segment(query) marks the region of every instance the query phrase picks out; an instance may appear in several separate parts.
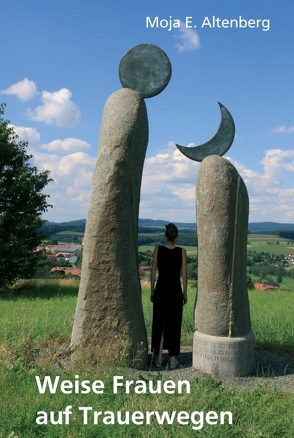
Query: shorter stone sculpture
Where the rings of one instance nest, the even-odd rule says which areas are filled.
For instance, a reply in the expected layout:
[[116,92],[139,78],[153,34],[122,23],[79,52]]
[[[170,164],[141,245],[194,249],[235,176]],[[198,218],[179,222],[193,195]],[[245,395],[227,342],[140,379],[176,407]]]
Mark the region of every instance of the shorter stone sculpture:
[[193,351],[193,366],[207,373],[219,376],[245,376],[252,372],[254,365],[254,335],[251,330],[250,313],[247,286],[246,261],[249,201],[245,184],[235,168],[228,160],[215,155],[210,155],[203,160],[198,172],[196,194],[198,246],[198,288],[195,315],[195,327]]

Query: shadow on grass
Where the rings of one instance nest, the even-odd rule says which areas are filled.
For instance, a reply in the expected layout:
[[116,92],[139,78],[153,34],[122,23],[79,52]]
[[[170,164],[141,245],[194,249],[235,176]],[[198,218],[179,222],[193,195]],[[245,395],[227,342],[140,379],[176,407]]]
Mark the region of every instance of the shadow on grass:
[[45,299],[47,300],[52,298],[65,296],[68,297],[77,297],[79,288],[79,280],[71,278],[72,279],[45,279],[23,280],[19,281],[9,289],[4,291],[0,293],[0,300],[8,300],[15,301],[21,299],[36,299],[37,296],[39,300],[40,299]]
[[288,375],[294,375],[294,358],[290,356],[281,357],[265,351],[261,352],[256,350],[255,355],[255,369],[252,375],[254,376],[266,378],[277,377]]
[[[294,374],[294,357],[288,356],[283,357],[274,355],[275,354],[265,351],[255,351],[254,360],[254,371],[247,377],[257,377],[268,378],[285,376]],[[168,371],[172,373],[187,369],[192,369],[192,349],[183,348],[180,355],[178,356],[179,366],[174,370],[169,370],[169,355],[164,351],[162,367],[156,367],[154,356],[149,351],[146,369],[150,372],[157,372]]]
[[271,352],[276,355],[279,356],[293,356],[294,348],[294,339],[289,337],[282,339],[273,338],[275,339],[267,339],[259,340],[258,338],[256,339],[255,348],[257,351],[266,352]]

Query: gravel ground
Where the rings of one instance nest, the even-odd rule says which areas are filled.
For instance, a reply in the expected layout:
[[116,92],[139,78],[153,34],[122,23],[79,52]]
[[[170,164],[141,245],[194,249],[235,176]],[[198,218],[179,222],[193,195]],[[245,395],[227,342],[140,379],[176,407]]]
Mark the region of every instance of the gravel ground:
[[[283,391],[294,392],[294,356],[278,357],[266,352],[255,352],[255,369],[251,375],[246,377],[236,377],[216,378],[217,381],[221,381],[222,386],[228,388],[232,388],[240,390],[246,390],[257,387],[261,385],[267,385],[271,387],[275,387]],[[142,376],[146,378],[160,373],[164,379],[168,379],[176,381],[187,379],[191,381],[197,378],[211,378],[204,373],[192,367],[192,348],[183,347],[180,354],[177,358],[180,364],[177,368],[173,370],[169,369],[168,358],[168,354],[164,352],[163,365],[160,369],[156,367],[154,357],[149,352],[147,365],[144,371],[136,371],[132,370],[130,373],[134,378],[134,372],[138,377]]]

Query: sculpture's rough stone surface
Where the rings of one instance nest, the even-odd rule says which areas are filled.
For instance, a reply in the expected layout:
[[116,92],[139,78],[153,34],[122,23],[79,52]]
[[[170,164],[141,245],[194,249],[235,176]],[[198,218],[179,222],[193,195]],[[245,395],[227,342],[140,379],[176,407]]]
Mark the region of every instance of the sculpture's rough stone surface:
[[249,202],[246,188],[244,183],[234,166],[228,161],[220,157],[213,155],[205,158],[198,172],[196,197],[197,203],[198,256],[199,260],[198,271],[198,292],[195,319],[196,329],[205,334],[216,336],[228,336],[233,337],[247,335],[251,330],[247,283],[246,264]]
[[147,339],[141,301],[141,289],[138,268],[137,251],[138,217],[142,172],[148,140],[148,120],[144,98],[137,92],[127,88],[118,91],[111,95],[105,105],[101,128],[98,158],[94,172],[86,226],[81,280],[71,342],[74,357],[79,357],[78,351],[94,357],[108,350],[114,355],[125,354],[129,361],[135,361],[134,366],[144,366],[147,356]]
[[[198,173],[196,194],[197,204],[198,260],[198,288],[195,315],[195,325],[193,365],[197,368],[202,361],[197,353],[197,338],[202,334],[212,337],[220,337],[237,338],[244,338],[248,337],[250,346],[245,348],[247,356],[247,365],[242,368],[242,376],[252,372],[254,347],[252,339],[249,304],[247,288],[246,260],[249,204],[246,186],[234,166],[227,160],[215,155],[210,155],[203,160]],[[208,361],[220,362],[222,355],[221,351],[217,360],[216,355],[210,354]],[[224,375],[221,366],[217,367],[219,375]],[[206,368],[212,368],[207,363]],[[238,364],[234,369],[239,369]]]

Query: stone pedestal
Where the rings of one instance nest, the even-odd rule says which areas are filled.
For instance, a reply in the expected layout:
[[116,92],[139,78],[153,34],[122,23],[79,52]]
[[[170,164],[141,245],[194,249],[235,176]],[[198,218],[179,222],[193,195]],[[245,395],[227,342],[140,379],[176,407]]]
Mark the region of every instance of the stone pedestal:
[[246,376],[252,372],[254,368],[254,335],[251,331],[246,337],[233,337],[235,338],[212,336],[200,333],[201,332],[195,330],[193,344],[193,367],[201,370],[206,373],[217,377]]

